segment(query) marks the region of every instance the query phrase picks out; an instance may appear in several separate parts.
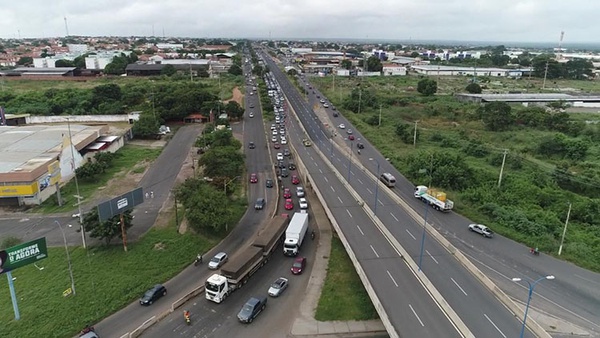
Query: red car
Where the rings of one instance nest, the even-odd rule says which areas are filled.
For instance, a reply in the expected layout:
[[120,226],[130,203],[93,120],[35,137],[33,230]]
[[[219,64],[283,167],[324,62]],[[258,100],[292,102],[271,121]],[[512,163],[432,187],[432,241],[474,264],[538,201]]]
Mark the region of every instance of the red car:
[[292,198],[291,197],[292,195],[290,190],[289,188],[285,188],[283,193],[283,197],[286,199]]
[[278,143],[274,143],[274,149],[280,149],[280,144]]
[[292,264],[291,270],[292,274],[297,275],[302,274],[304,267],[305,269],[306,262],[306,258],[304,257],[297,257],[294,261],[293,266]]
[[353,141],[354,139],[355,141],[355,136],[354,135],[350,135],[349,134],[348,139]]
[[296,185],[300,183],[300,181],[298,177],[299,176],[293,175],[291,179],[292,184]]
[[252,173],[250,176],[250,183],[257,183],[258,181],[257,175],[256,173]]
[[285,209],[288,210],[292,210],[294,207],[292,199],[289,198],[285,200]]

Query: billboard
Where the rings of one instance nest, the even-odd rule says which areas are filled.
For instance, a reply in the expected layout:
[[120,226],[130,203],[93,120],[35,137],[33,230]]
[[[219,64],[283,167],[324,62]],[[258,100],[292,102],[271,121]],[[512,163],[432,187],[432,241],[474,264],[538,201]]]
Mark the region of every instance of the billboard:
[[30,196],[35,195],[38,191],[38,181],[36,181],[31,184],[27,185],[10,185],[0,186],[0,197],[11,197],[26,196]]
[[2,273],[13,270],[20,267],[37,262],[37,261],[48,257],[47,252],[46,239],[44,237],[32,241],[20,244],[4,250],[0,251],[0,273]]
[[109,201],[102,203],[98,205],[98,212],[100,221],[103,222],[107,220],[116,215],[118,215],[128,210],[132,209],[136,206],[142,203],[144,199],[143,194],[143,188],[137,188],[118,197],[114,198]]

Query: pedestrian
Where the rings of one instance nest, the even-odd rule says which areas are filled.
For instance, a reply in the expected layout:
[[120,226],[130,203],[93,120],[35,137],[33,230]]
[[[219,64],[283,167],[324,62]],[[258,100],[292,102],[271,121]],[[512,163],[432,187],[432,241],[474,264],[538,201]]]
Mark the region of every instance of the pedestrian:
[[148,199],[149,198],[149,194],[147,191],[145,194],[145,198]]
[[150,193],[150,197],[153,198],[154,198],[154,194],[152,190]]

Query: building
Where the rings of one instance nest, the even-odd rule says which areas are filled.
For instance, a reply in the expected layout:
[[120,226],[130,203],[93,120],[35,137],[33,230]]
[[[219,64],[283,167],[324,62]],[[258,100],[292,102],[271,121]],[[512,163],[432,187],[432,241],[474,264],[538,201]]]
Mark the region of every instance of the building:
[[538,105],[546,105],[552,102],[562,101],[573,107],[594,108],[600,108],[600,96],[573,95],[561,93],[534,93],[532,94],[457,94],[455,95],[459,100],[484,104],[486,103],[499,101],[509,103],[517,103],[527,106],[531,104]]
[[56,193],[58,186],[72,178],[74,174],[74,169],[80,166],[95,155],[95,151],[117,151],[124,143],[123,136],[107,137],[108,125],[93,126],[74,124],[61,124],[59,125],[48,125],[4,126],[0,127],[0,153],[2,157],[0,164],[0,206],[38,205]]
[[403,76],[407,75],[407,68],[403,66],[393,64],[389,63],[390,64],[384,64],[382,70],[382,74],[385,76]]
[[78,71],[76,67],[44,68],[19,67],[5,73],[9,76],[35,77],[37,78],[42,77],[70,77],[78,75]]
[[429,76],[478,76],[501,77],[513,77],[518,78],[529,74],[532,70],[531,68],[515,69],[491,68],[467,67],[460,67],[437,65],[413,65],[410,69],[418,73]]

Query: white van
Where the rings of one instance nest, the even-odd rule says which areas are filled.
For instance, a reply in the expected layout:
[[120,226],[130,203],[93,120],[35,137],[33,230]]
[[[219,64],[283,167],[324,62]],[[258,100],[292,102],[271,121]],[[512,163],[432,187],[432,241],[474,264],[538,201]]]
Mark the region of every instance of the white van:
[[390,187],[390,188],[395,186],[396,180],[394,176],[389,173],[384,173],[380,175],[380,179],[386,186]]

